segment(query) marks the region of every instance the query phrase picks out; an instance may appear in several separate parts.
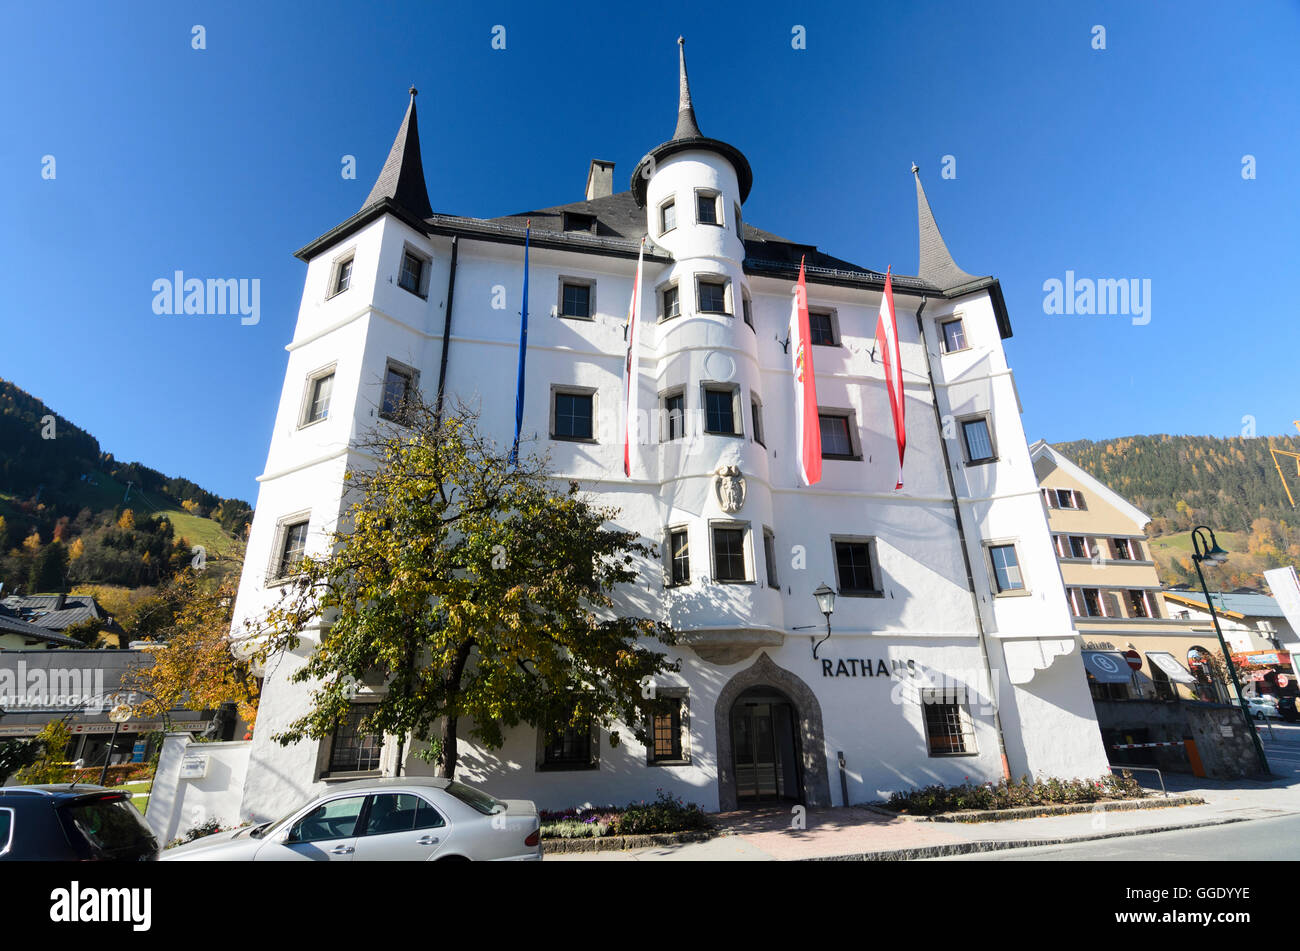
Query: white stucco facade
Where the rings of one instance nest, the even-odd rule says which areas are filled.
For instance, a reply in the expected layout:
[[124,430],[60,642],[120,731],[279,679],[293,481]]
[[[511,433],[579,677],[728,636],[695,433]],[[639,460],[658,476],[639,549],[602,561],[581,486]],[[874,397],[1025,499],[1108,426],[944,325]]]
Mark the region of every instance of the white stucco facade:
[[[894,280],[908,435],[904,490],[894,490],[898,456],[874,326],[881,299],[879,273],[809,266],[808,307],[833,318],[834,345],[813,347],[819,407],[849,417],[853,458],[827,458],[819,485],[803,486],[798,475],[792,376],[783,343],[791,306],[792,272],[754,257],[733,220],[750,186],[731,155],[701,138],[663,153],[645,181],[641,233],[649,235],[641,301],[640,406],[654,410],[665,393],[685,393],[686,436],[669,440],[657,415],[643,423],[630,479],[623,474],[621,431],[624,326],[635,273],[638,235],[590,240],[532,223],[525,438],[549,454],[557,480],[578,479],[598,503],[619,508],[618,523],[663,548],[669,527],[689,532],[690,583],[673,586],[661,563],[645,564],[640,583],[619,593],[619,610],[668,621],[680,634],[681,671],[654,686],[682,700],[681,761],[655,766],[627,728],[617,748],[601,730],[584,768],[548,769],[535,728],[514,729],[501,750],[480,749],[462,726],[459,776],[502,798],[530,798],[544,808],[650,798],[661,788],[713,810],[737,805],[737,705],[745,688],[788,702],[796,735],[773,741],[788,797],[817,805],[870,801],[905,787],[1032,774],[1097,777],[1107,768],[1004,350],[1000,291],[986,283],[955,294],[922,279]],[[309,246],[303,296],[236,607],[236,624],[263,611],[279,591],[271,576],[291,521],[309,520],[308,550],[319,550],[343,507],[343,472],[365,462],[354,450],[359,436],[376,425],[389,361],[414,369],[426,399],[436,394],[449,302],[452,312],[444,393],[474,408],[502,446],[513,434],[523,233],[515,224],[433,216],[424,227],[382,207]],[[245,816],[279,814],[329,785],[327,739],[280,747],[270,737],[304,710],[307,689],[287,681],[312,642],[305,640],[298,656],[270,660],[243,799]],[[962,686],[962,752],[934,753],[917,688]],[[593,440],[552,439],[553,387],[593,393]],[[745,581],[715,581],[712,528],[722,524],[744,530]],[[835,543],[843,540],[869,545],[874,590],[860,597],[839,583]],[[705,385],[735,387],[736,435],[703,433],[700,416]],[[998,594],[988,549],[991,543],[1013,546],[1024,585]],[[590,320],[558,316],[559,288],[566,279],[586,282],[594,305]],[[996,459],[974,465],[966,459],[961,422],[986,418]],[[714,486],[718,467],[735,465],[743,475],[746,495],[739,511],[724,512]],[[303,426],[313,378],[334,371],[328,418]],[[727,314],[698,312],[699,277],[727,282]],[[840,590],[828,639],[812,652],[826,629],[811,593],[822,581]],[[398,286],[403,253],[410,250],[427,262],[419,294]],[[959,316],[968,347],[945,353],[940,325]],[[718,196],[718,224],[695,221],[699,193]],[[663,314],[663,289],[677,284],[681,315]],[[331,295],[341,260],[353,261],[348,289]],[[626,193],[586,202],[594,215],[629,199]],[[661,234],[661,207],[676,204],[676,228]],[[390,737],[378,770],[393,773],[397,743]],[[430,771],[405,743],[407,773]],[[762,442],[754,429],[753,404],[761,407]],[[769,571],[764,546],[770,532],[775,559]],[[447,300],[455,240],[454,300]],[[752,326],[743,317],[743,298],[751,300]]]

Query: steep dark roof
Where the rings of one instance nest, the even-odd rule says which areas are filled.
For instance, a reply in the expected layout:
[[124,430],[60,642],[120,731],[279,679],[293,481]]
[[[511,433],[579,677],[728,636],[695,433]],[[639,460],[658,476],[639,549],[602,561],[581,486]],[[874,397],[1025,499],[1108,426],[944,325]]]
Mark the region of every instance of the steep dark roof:
[[912,171],[914,176],[917,198],[919,237],[919,275],[945,291],[961,287],[981,280],[981,278],[967,273],[957,266],[946,246],[933,215],[919,176],[919,168],[913,164]]
[[8,596],[0,605],[25,622],[47,631],[62,631],[75,624],[88,620],[107,620],[106,629],[121,633],[121,628],[105,614],[93,596],[72,594],[66,596],[62,608],[55,610],[59,595]]
[[375,184],[362,207],[362,211],[386,198],[418,218],[427,218],[433,214],[428,195],[421,159],[415,98],[418,92],[413,86],[409,91],[411,97],[405,115],[387,159]]
[[84,646],[74,639],[58,634],[46,628],[21,619],[10,609],[0,605],[0,634],[16,634],[29,639],[66,646]]
[[746,200],[752,187],[753,177],[751,167],[742,153],[730,144],[704,136],[699,128],[692,102],[684,52],[684,38],[679,37],[679,103],[677,123],[672,138],[643,156],[634,170],[630,186],[632,195],[639,206],[644,206],[649,175],[648,168],[670,155],[681,151],[696,150],[711,151],[721,155],[731,163],[737,175],[741,203]]

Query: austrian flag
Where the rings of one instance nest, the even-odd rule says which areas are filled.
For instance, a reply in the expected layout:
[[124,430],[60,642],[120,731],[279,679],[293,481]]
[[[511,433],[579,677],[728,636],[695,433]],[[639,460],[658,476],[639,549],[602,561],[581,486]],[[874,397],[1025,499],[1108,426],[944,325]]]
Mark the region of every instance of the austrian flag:
[[627,344],[624,379],[625,387],[625,419],[624,464],[625,475],[631,478],[631,447],[638,444],[638,417],[639,407],[638,394],[640,326],[640,303],[644,246],[644,238],[638,256],[637,267],[626,332]]
[[904,394],[901,373],[901,361],[890,270],[887,269],[885,285],[876,328],[876,338],[883,362],[898,450],[899,472],[896,489],[903,488],[902,470],[906,443]]
[[789,328],[789,352],[791,356],[795,391],[795,430],[799,453],[800,473],[805,484],[812,485],[821,480],[822,456],[816,387],[811,347],[810,323],[808,310],[804,263],[802,258],[799,277],[795,291]]

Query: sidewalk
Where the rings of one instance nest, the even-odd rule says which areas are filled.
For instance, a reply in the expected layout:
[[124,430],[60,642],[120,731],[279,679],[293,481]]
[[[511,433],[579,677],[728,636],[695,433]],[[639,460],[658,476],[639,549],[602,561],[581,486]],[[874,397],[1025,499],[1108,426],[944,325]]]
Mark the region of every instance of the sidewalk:
[[809,809],[804,830],[791,828],[792,808],[780,807],[720,814],[716,819],[726,834],[705,842],[623,852],[603,852],[547,855],[546,861],[769,860],[850,859],[885,860],[920,858],[1131,835],[1300,814],[1300,777],[1295,764],[1300,761],[1300,742],[1265,743],[1274,772],[1284,774],[1267,781],[1215,781],[1177,774],[1164,776],[1170,794],[1193,795],[1205,800],[1205,805],[1108,812],[978,823],[935,823],[912,818],[892,818],[862,807]]

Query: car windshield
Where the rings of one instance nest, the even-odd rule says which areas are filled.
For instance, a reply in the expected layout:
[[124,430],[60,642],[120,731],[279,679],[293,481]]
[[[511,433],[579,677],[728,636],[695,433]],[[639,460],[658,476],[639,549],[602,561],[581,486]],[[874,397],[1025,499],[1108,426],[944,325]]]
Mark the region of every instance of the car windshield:
[[143,839],[150,835],[138,811],[125,799],[101,799],[74,804],[67,810],[75,826],[95,848],[107,852],[113,852],[138,847]]
[[508,809],[506,804],[483,792],[470,786],[453,780],[446,788],[447,792],[459,800],[485,815],[492,815],[504,812]]
[[248,834],[254,838],[261,838],[277,830],[282,827],[300,811],[301,807],[299,807],[279,819],[272,822],[264,822],[255,826]]

